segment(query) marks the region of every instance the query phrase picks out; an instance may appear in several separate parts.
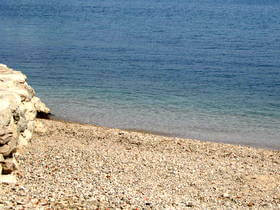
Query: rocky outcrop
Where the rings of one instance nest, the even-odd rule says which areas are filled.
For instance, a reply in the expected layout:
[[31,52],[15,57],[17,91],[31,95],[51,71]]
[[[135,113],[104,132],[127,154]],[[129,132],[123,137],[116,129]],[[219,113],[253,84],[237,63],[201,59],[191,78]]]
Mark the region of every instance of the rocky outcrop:
[[31,138],[35,127],[35,119],[38,113],[50,114],[50,110],[46,106],[39,98],[35,96],[35,91],[27,83],[27,77],[22,73],[9,68],[6,65],[0,64],[0,174],[7,174],[12,172],[15,168],[15,161],[13,157],[14,152],[21,146],[27,145]]

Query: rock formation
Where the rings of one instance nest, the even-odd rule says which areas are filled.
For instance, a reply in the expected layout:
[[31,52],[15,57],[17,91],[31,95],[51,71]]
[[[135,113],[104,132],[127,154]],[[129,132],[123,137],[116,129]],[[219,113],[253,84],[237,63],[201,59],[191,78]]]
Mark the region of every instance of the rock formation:
[[16,167],[15,161],[13,155],[17,148],[24,145],[27,145],[31,138],[34,130],[37,113],[42,113],[46,115],[50,113],[50,110],[46,106],[39,98],[35,96],[35,91],[28,85],[26,76],[22,73],[9,68],[6,65],[0,64],[0,174],[10,174]]

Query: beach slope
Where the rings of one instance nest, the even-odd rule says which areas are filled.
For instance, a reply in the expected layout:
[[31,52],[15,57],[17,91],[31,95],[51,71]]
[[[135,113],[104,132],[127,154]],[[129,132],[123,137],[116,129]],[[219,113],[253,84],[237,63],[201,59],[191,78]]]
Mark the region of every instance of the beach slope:
[[43,122],[47,129],[37,128],[31,143],[17,153],[16,158],[19,164],[19,169],[15,172],[18,178],[18,183],[14,185],[1,184],[0,199],[0,207],[24,207],[28,209],[43,207],[44,208],[70,209],[119,208],[135,209],[145,208],[168,209],[201,208],[250,208],[280,208],[280,151],[252,148],[248,147],[160,136],[144,133],[99,127],[95,126],[54,120],[41,120],[37,121]]

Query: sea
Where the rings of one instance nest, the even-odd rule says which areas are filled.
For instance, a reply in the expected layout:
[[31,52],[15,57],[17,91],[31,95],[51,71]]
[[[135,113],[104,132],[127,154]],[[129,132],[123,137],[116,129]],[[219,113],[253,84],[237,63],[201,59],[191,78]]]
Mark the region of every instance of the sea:
[[27,75],[31,86],[36,90],[37,94],[51,109],[55,117],[61,119],[110,127],[152,132],[164,135],[276,149],[280,149],[280,0],[96,0],[0,0],[0,62],[21,71]]

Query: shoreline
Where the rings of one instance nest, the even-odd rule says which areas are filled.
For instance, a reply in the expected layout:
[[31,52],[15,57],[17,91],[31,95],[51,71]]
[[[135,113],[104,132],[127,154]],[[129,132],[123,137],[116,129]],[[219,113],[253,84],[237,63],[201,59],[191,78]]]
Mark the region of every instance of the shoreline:
[[137,132],[137,133],[154,135],[164,137],[175,138],[179,139],[192,140],[202,142],[214,143],[221,144],[232,145],[245,147],[249,147],[257,149],[263,149],[275,151],[280,151],[280,146],[272,146],[258,145],[251,143],[243,144],[237,143],[233,141],[223,142],[225,141],[217,141],[198,139],[194,138],[182,137],[175,134],[171,134],[163,132],[147,130],[142,129],[128,128],[129,129],[123,128],[108,127],[106,126],[98,125],[91,123],[84,123],[79,121],[75,121],[58,117],[52,114],[51,114],[49,118],[47,119],[51,120],[63,122],[67,123],[71,123],[83,125],[91,125],[97,127],[108,129],[117,129],[130,132]]

